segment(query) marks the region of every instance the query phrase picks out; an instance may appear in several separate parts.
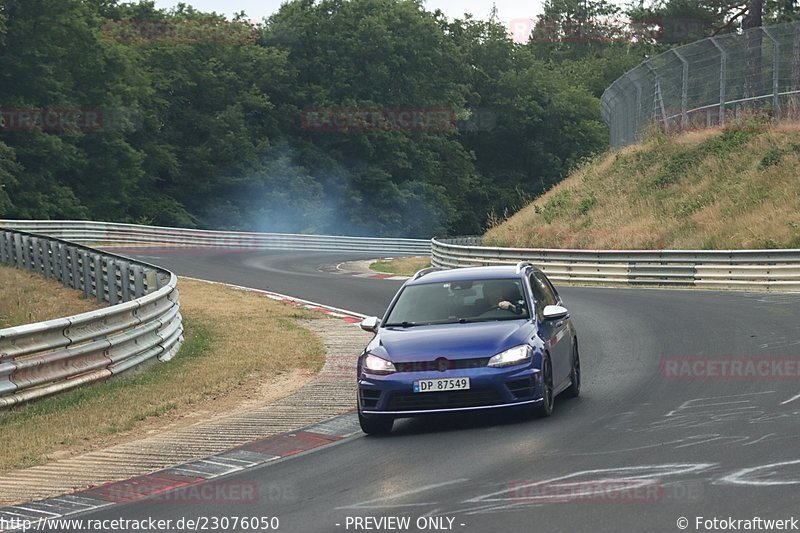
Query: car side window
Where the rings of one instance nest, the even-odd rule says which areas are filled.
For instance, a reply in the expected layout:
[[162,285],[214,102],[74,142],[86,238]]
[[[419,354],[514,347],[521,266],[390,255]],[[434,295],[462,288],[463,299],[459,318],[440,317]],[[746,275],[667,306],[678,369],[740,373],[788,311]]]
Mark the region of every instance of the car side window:
[[560,299],[558,292],[548,278],[544,277],[543,278],[546,285],[552,293],[554,297],[556,304]]
[[543,288],[539,279],[534,275],[536,274],[531,274],[529,278],[530,283],[533,294],[535,307],[537,316],[541,317],[542,311],[545,305],[547,305],[546,300],[546,296]]
[[554,292],[554,290],[547,280],[544,277],[537,273],[535,273],[534,276],[537,280],[539,285],[544,294],[544,305],[557,305],[557,297]]

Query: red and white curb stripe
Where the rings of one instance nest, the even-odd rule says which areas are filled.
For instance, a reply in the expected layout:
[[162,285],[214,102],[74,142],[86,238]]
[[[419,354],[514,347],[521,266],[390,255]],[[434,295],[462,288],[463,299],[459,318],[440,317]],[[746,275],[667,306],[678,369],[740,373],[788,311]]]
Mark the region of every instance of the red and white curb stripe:
[[47,521],[66,517],[123,503],[133,502],[161,496],[168,501],[179,501],[179,497],[170,499],[168,492],[185,490],[190,496],[192,487],[212,480],[333,444],[361,432],[356,413],[348,413],[304,428],[254,441],[203,459],[171,467],[123,481],[113,482],[60,496],[0,509],[0,523],[20,526],[0,531],[19,531],[26,527],[47,532]]
[[346,275],[354,277],[395,281],[404,281],[410,279],[410,276],[405,276],[390,274],[376,272],[368,268],[368,265],[376,261],[389,260],[394,259],[390,257],[384,257],[372,260],[350,261],[340,263],[334,266],[333,265],[320,267],[318,270],[322,272],[340,275]]
[[365,278],[387,280],[396,281],[404,281],[410,278],[406,276],[400,276],[388,274],[377,274],[355,273],[350,273],[344,272],[343,274],[350,275],[354,277],[360,277]]

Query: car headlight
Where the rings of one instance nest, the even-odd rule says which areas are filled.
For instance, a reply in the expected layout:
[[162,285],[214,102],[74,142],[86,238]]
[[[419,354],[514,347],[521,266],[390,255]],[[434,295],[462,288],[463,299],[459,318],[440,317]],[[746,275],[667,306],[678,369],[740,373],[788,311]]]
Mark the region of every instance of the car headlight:
[[395,366],[391,362],[371,354],[368,354],[363,361],[363,369],[373,374],[384,375],[396,372]]
[[500,353],[489,359],[488,366],[491,367],[502,367],[521,364],[530,361],[532,357],[532,348],[527,345],[520,345]]

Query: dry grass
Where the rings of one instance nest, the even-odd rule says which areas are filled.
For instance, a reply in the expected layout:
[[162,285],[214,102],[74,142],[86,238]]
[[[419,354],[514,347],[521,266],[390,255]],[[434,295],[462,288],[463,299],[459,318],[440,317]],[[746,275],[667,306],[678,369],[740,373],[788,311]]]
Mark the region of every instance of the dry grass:
[[486,233],[486,244],[502,246],[598,249],[646,249],[650,248],[701,249],[800,248],[800,131],[793,125],[770,128],[745,122],[728,128],[689,133],[681,136],[656,135],[645,143],[604,154],[588,164],[507,220]]
[[186,342],[177,356],[167,364],[157,363],[136,373],[0,412],[0,472],[43,463],[50,459],[67,457],[135,438],[168,427],[177,427],[250,406],[262,405],[290,394],[311,379],[324,363],[325,348],[315,333],[297,325],[296,320],[314,318],[320,315],[286,306],[255,294],[197,281],[181,279],[179,285],[186,328]]
[[369,265],[370,269],[378,272],[404,276],[411,276],[419,270],[431,266],[430,257],[404,257],[395,259],[380,260]]
[[102,305],[93,300],[84,299],[81,293],[65,287],[57,281],[11,267],[0,266],[0,328],[8,327],[53,319],[77,314],[101,308]]

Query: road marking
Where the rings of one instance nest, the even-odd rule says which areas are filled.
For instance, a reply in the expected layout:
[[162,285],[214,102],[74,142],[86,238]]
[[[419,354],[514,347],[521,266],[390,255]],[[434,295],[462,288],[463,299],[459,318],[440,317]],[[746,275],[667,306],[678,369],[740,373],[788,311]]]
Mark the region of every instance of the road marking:
[[[538,486],[550,484],[554,482],[590,475],[601,474],[604,480],[611,476],[616,480],[647,480],[651,478],[655,478],[700,472],[715,466],[715,463],[684,463],[680,464],[649,465],[602,469],[580,471],[549,479],[513,486],[516,490],[532,488]],[[482,495],[466,500],[462,503],[477,503],[493,501],[503,502],[513,500],[513,496],[509,496],[509,487],[499,491]],[[498,498],[499,494],[504,496]]]
[[368,500],[354,504],[349,506],[337,507],[336,510],[361,508],[400,507],[409,507],[435,505],[435,502],[410,504],[392,504],[372,506],[368,504],[399,498],[446,486],[469,481],[465,478],[461,478],[454,480],[425,486],[409,490],[388,496]]
[[729,440],[733,439],[735,443],[736,442],[748,441],[749,437],[743,436],[723,436],[719,434],[715,434],[711,435],[699,435],[690,438],[699,438],[710,437],[703,440],[684,444],[674,447],[676,449],[699,445],[721,440]]
[[739,470],[722,478],[718,483],[723,483],[740,485],[761,486],[771,486],[794,485],[800,484],[800,472],[794,474],[795,478],[791,478],[782,480],[772,480],[768,478],[774,475],[787,475],[785,467],[791,465],[800,465],[800,460],[789,461],[769,464]]
[[59,516],[59,513],[54,513],[52,512],[39,509],[36,509],[25,507],[22,505],[17,505],[13,508],[32,512],[45,514],[53,516]]
[[[604,455],[637,451],[652,448],[659,448],[674,444],[680,444],[684,442],[698,437],[699,436],[693,436],[691,437],[687,437],[665,442],[661,442],[623,449],[602,451],[586,452],[571,453],[570,456],[587,456]],[[699,437],[704,437],[709,435],[703,435]]]
[[768,434],[763,436],[756,440],[746,444],[743,444],[743,446],[749,446],[755,444],[768,438],[768,437],[776,435],[775,433],[770,433]]
[[781,403],[780,405],[784,405],[789,403],[795,400],[800,399],[800,394],[798,394],[793,397]]
[[[751,400],[741,400],[713,403],[706,403],[698,405],[693,405],[694,402],[699,402],[703,400],[720,400],[728,398],[738,398],[742,397],[775,393],[777,391],[763,391],[761,392],[720,396],[697,398],[683,402],[678,408],[667,413],[665,416],[673,416],[681,410],[699,407],[705,407],[743,403],[747,403]],[[734,410],[738,408],[730,408]]]

